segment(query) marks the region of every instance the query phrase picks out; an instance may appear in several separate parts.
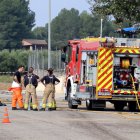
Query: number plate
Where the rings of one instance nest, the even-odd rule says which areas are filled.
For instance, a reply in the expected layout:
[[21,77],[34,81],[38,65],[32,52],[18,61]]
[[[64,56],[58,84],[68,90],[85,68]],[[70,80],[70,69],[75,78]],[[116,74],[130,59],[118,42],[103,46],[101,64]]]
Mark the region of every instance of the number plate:
[[110,96],[112,94],[109,92],[98,92],[98,95],[101,96]]

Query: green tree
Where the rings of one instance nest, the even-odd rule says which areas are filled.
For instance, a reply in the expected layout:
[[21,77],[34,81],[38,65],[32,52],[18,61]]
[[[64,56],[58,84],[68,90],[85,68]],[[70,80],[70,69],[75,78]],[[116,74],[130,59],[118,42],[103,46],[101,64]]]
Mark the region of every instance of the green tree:
[[31,34],[31,30],[34,25],[34,16],[35,16],[34,12],[31,11],[28,6],[29,5],[29,1],[27,0],[1,0],[0,3],[0,49],[17,49],[21,47],[21,40],[24,38],[28,38]]
[[[65,9],[62,9],[58,15],[58,16],[53,19],[51,25],[51,40],[52,50],[56,50],[67,44],[67,40],[75,39],[79,39],[84,38],[88,36],[92,36],[99,37],[100,33],[100,28],[101,16],[96,14],[93,15],[88,13],[85,11],[84,11],[80,14],[79,15],[79,11],[73,8],[69,10]],[[103,36],[112,36],[114,31],[114,27],[112,23],[107,16],[105,16],[103,22]],[[45,39],[45,37],[47,41],[48,34],[47,29],[48,31],[48,24],[46,24],[46,27],[38,27],[33,30],[33,34],[35,38],[41,39]]]
[[46,41],[47,35],[47,31],[45,27],[37,27],[35,28],[34,28],[32,32],[33,36],[33,38],[38,39],[45,39]]
[[92,11],[93,13],[97,13],[104,16],[104,15],[113,16],[115,19],[117,23],[124,22],[128,22],[131,26],[134,23],[140,22],[140,4],[139,0],[88,0],[92,7]]
[[14,50],[10,52],[8,50],[4,50],[0,52],[0,63],[1,61],[0,66],[0,72],[5,72],[9,71],[10,72],[14,72],[17,68],[19,65],[24,65],[26,69],[27,67],[28,58],[29,54],[29,51],[22,51],[18,50],[14,51]]
[[[97,34],[96,29],[95,31],[94,29],[95,25],[93,27],[94,21],[94,20],[93,16],[88,13],[86,12],[88,11],[83,11],[80,15],[80,25],[81,23],[80,27],[81,26],[79,31],[80,37],[83,37],[81,38],[88,36],[95,36],[95,35],[96,34],[96,35],[100,33],[98,32]],[[93,35],[93,30],[94,30],[94,33],[96,33],[94,34]],[[97,24],[97,21],[96,22]]]
[[65,44],[67,40],[73,39],[75,38],[79,38],[80,19],[79,15],[79,11],[73,8],[71,10],[63,9],[61,11],[56,18],[53,19],[51,24],[52,38],[52,42],[53,40],[52,44],[54,49],[57,47],[59,48],[61,46]]
[[[96,14],[92,15],[88,13],[85,11],[81,13],[80,16],[81,25],[79,26],[81,26],[80,29],[80,36],[81,38],[89,36],[93,36],[98,37],[100,36],[100,28],[101,20],[101,16],[100,16]],[[114,30],[112,23],[112,21],[111,21],[106,17],[104,17],[103,24],[103,36],[110,36]]]

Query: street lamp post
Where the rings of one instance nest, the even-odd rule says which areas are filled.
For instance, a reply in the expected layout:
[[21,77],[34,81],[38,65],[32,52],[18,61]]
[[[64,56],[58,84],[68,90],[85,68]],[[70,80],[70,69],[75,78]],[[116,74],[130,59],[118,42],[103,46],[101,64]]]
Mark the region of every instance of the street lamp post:
[[102,27],[103,19],[101,17],[101,21],[100,34],[100,38],[102,38]]
[[52,67],[51,66],[51,0],[49,0],[48,9],[49,20],[48,21],[48,68]]

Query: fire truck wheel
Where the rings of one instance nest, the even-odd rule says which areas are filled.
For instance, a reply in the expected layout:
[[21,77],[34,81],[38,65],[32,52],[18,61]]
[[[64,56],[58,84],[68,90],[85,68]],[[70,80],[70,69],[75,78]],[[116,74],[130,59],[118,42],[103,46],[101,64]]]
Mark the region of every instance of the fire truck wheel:
[[78,105],[72,105],[72,100],[68,102],[68,104],[69,108],[73,109],[77,109],[78,107]]
[[123,102],[115,102],[114,105],[115,110],[118,111],[122,111],[124,109],[125,103]]
[[92,110],[92,101],[88,100],[86,102],[86,106],[87,110]]
[[136,111],[136,102],[128,102],[128,107],[129,111]]
[[68,99],[68,104],[69,108],[73,109],[77,109],[78,107],[78,105],[73,105],[72,102],[73,102],[69,94]]

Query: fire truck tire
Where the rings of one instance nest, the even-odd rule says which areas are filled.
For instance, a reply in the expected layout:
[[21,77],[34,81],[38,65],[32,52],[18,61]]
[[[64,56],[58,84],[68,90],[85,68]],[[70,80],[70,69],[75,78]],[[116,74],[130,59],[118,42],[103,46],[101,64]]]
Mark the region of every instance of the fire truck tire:
[[69,94],[68,99],[68,107],[72,109],[77,109],[78,107],[78,105],[73,105],[72,102],[73,102]]
[[92,110],[92,101],[88,100],[87,102],[86,100],[86,106],[87,110]]
[[114,105],[115,110],[118,111],[122,111],[124,109],[125,103],[123,102],[115,102]]
[[128,102],[128,107],[129,111],[136,111],[136,102]]
[[78,107],[78,105],[72,105],[72,100],[68,102],[68,104],[69,108],[73,109],[77,109]]

